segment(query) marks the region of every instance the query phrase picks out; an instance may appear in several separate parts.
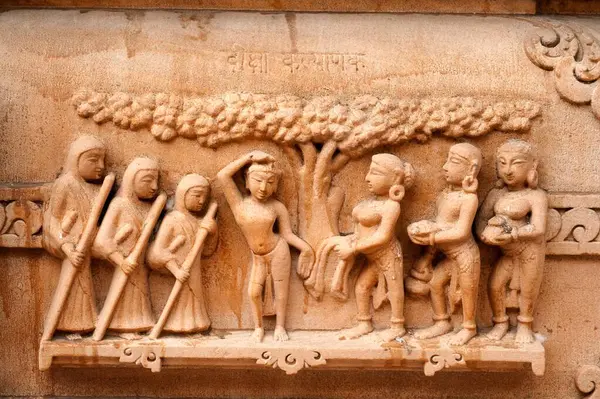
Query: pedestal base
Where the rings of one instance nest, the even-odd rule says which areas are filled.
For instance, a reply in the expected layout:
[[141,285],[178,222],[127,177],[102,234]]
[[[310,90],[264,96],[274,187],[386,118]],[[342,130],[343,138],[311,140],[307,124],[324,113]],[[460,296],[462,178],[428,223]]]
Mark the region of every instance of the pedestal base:
[[294,374],[304,368],[314,367],[336,369],[366,368],[407,369],[423,368],[425,375],[431,376],[444,368],[467,371],[489,371],[521,369],[530,364],[535,375],[542,376],[545,370],[545,352],[540,339],[530,344],[521,345],[514,343],[514,333],[510,332],[502,341],[492,341],[482,336],[475,337],[465,346],[451,347],[446,343],[450,335],[428,340],[418,340],[409,335],[389,343],[382,343],[376,332],[354,340],[339,340],[337,331],[293,331],[289,333],[290,341],[276,342],[268,331],[262,343],[253,343],[250,331],[213,331],[210,335],[178,336],[166,336],[156,340],[128,340],[110,337],[100,342],[93,341],[89,338],[73,341],[58,337],[54,340],[41,343],[39,355],[39,368],[46,371],[52,365],[73,366],[140,365],[157,373],[163,367],[255,367],[259,365],[282,369],[288,374]]

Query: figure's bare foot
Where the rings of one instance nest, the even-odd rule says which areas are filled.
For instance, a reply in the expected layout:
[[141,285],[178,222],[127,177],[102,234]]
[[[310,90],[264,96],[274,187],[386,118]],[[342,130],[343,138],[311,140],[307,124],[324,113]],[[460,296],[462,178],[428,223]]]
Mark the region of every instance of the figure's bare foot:
[[82,338],[81,334],[77,333],[69,333],[71,334],[67,334],[65,337],[67,340],[72,341],[81,340]]
[[492,340],[500,340],[505,336],[509,329],[509,324],[507,320],[506,322],[504,322],[496,323],[492,329],[486,335],[486,337]]
[[339,340],[354,339],[358,338],[371,332],[374,330],[372,323],[369,321],[360,321],[357,326],[346,330],[342,331],[339,337]]
[[252,339],[253,341],[258,343],[262,342],[264,335],[264,329],[261,327],[257,328],[256,327],[252,335]]
[[515,342],[522,344],[531,343],[535,341],[535,337],[531,327],[531,323],[525,323],[519,322],[517,328],[517,332],[515,338]]
[[288,341],[289,339],[289,337],[284,327],[280,326],[276,326],[274,332],[274,340],[277,341]]
[[378,334],[381,339],[385,342],[390,342],[405,335],[407,330],[403,327],[393,327],[381,332]]
[[464,345],[477,334],[477,330],[475,329],[471,329],[463,328],[457,333],[451,337],[448,343],[452,346],[459,346]]
[[143,338],[144,337],[140,334],[136,332],[130,332],[126,333],[119,333],[118,336],[124,339],[129,340],[139,340]]
[[452,326],[449,320],[439,320],[434,323],[431,327],[426,328],[415,331],[414,336],[418,339],[427,339],[437,337],[445,334],[453,330]]

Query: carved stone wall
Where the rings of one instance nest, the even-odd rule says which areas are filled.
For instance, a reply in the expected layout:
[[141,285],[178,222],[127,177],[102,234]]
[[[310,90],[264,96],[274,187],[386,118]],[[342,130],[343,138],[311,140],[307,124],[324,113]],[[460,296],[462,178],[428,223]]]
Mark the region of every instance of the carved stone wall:
[[[598,370],[588,366],[574,379],[581,365],[598,365],[600,333],[599,293],[600,124],[593,113],[597,38],[600,33],[600,19],[447,15],[329,14],[166,11],[10,10],[0,14],[0,183],[20,183],[0,187],[0,395],[252,397],[513,397],[578,398],[590,389]],[[464,139],[479,146],[484,156],[479,181],[479,200],[495,185],[494,155],[497,147],[508,138],[522,138],[538,147],[540,184],[550,195],[545,269],[534,327],[545,350],[545,363],[523,368],[495,373],[477,351],[442,352],[419,346],[407,339],[384,351],[378,345],[353,348],[352,357],[375,369],[351,369],[347,353],[332,346],[328,352],[294,347],[293,340],[278,349],[237,345],[236,336],[227,341],[216,336],[253,328],[247,293],[251,256],[216,178],[217,172],[242,154],[259,148],[274,155],[284,171],[277,196],[289,209],[294,229],[304,234],[316,230],[312,221],[343,233],[352,231],[351,209],[367,195],[364,180],[372,152],[390,152],[411,163],[417,171],[416,183],[403,200],[397,235],[403,250],[406,273],[421,252],[407,237],[406,228],[411,222],[434,216],[436,195],[444,189],[443,166],[450,146]],[[47,185],[60,173],[68,146],[81,133],[95,134],[107,144],[107,167],[121,181],[127,164],[136,156],[147,155],[160,160],[162,187],[171,195],[183,174],[199,173],[209,177],[219,209],[220,242],[214,255],[203,261],[204,287],[215,336],[204,352],[220,360],[190,367],[191,345],[133,346],[63,347],[49,371],[38,370],[41,331],[61,265],[41,249],[42,210],[48,201]],[[299,335],[318,324],[322,337],[354,324],[355,302],[340,302],[326,296],[320,303],[307,294],[298,276],[291,276],[288,328]],[[477,324],[484,329],[492,325],[486,286],[497,251],[482,245],[482,270]],[[303,194],[331,190],[335,186],[344,190],[338,227],[313,214],[322,197]],[[432,315],[428,302],[406,298],[406,322],[410,329],[427,325]],[[106,297],[114,267],[103,261],[94,261],[93,282],[99,304]],[[150,274],[153,305],[165,303],[173,282],[171,275]],[[553,47],[552,58],[580,73],[574,83],[563,81],[555,66],[545,64],[539,54]],[[248,370],[220,368],[234,352],[243,353],[238,365]],[[328,179],[308,179],[323,161],[331,167]],[[391,319],[388,306],[375,314],[375,327],[382,328]],[[582,84],[588,85],[581,101],[566,96]],[[59,367],[83,364],[93,351],[99,363],[91,367]],[[560,35],[540,36],[540,27],[554,26]],[[469,372],[445,373],[445,368]]]

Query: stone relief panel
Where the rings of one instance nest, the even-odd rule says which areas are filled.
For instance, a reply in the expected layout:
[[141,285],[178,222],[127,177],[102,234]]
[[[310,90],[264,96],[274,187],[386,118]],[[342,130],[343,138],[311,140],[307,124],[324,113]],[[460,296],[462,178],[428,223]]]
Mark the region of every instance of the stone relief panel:
[[[419,369],[428,377],[443,370],[530,370],[539,377],[546,369],[543,328],[546,297],[539,295],[547,269],[557,268],[556,261],[579,255],[599,255],[600,205],[597,194],[548,192],[542,189],[549,174],[537,166],[552,159],[538,156],[531,142],[541,143],[540,136],[524,134],[543,123],[541,95],[532,100],[514,100],[522,94],[474,97],[415,96],[411,98],[363,95],[300,96],[238,92],[201,96],[173,88],[173,93],[144,92],[160,85],[142,84],[142,91],[104,92],[128,85],[94,86],[103,89],[78,91],[64,108],[70,121],[103,137],[82,136],[73,142],[60,175],[54,183],[0,187],[0,248],[44,248],[53,256],[60,275],[47,311],[39,349],[39,369],[46,370],[57,365],[142,367],[156,373],[168,367],[220,366],[276,368],[290,375],[304,369],[374,368]],[[350,76],[375,66],[362,52],[262,52],[238,48],[217,51],[219,66],[235,77],[279,73],[302,77],[313,72]],[[555,27],[562,56],[585,66],[570,65],[576,79],[594,87],[595,38],[573,28]],[[220,329],[216,290],[239,292],[248,306],[240,308],[252,325],[238,317],[238,327]],[[535,64],[555,71],[557,80],[563,79],[567,68],[537,55],[552,43],[542,38],[525,49]],[[229,266],[219,248],[226,245],[227,257],[252,260],[246,276],[241,273],[235,284],[224,283],[222,269]],[[594,91],[587,97],[574,83],[556,82],[558,92],[573,103],[594,103]],[[440,164],[410,154],[415,147],[435,147],[437,141],[446,145]],[[330,314],[332,302],[339,313],[353,311],[343,328],[324,327],[317,321],[340,315]],[[593,394],[596,369],[585,368],[576,382],[581,392]],[[304,318],[308,308],[290,308],[291,299],[312,306],[305,328],[295,329],[289,317]],[[206,151],[192,162],[176,152],[185,146]],[[122,151],[123,133],[129,134],[132,150]],[[486,190],[495,170],[499,182],[488,194]],[[442,184],[431,184],[432,175],[443,176]],[[90,275],[106,265],[110,271],[95,273],[96,287]],[[432,326],[417,318],[433,316]],[[282,197],[283,184],[293,187]],[[502,143],[502,132],[513,139]],[[105,163],[116,152],[114,164]]]

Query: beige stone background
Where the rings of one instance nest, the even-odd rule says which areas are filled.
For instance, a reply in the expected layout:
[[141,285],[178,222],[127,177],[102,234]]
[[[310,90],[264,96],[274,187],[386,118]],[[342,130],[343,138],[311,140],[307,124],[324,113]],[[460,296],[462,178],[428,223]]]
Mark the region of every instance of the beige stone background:
[[[523,42],[537,16],[504,16],[278,13],[207,11],[6,10],[0,14],[0,182],[36,182],[53,180],[60,170],[69,143],[80,131],[101,136],[109,148],[109,168],[121,175],[128,161],[140,153],[161,158],[164,188],[172,192],[179,177],[188,172],[200,172],[212,178],[220,168],[239,155],[256,148],[267,150],[281,159],[287,171],[279,195],[285,203],[295,195],[289,167],[280,148],[270,142],[250,142],[224,146],[215,151],[183,138],[167,143],[157,142],[148,131],[133,132],[79,118],[69,99],[81,88],[110,92],[122,91],[138,94],[161,92],[189,96],[213,95],[233,91],[274,94],[356,96],[362,94],[409,98],[468,96],[491,102],[529,100],[540,104],[543,112],[523,138],[536,143],[540,154],[542,186],[552,192],[600,193],[600,123],[586,106],[572,106],[559,98],[547,72],[532,64],[523,51]],[[567,398],[581,397],[572,381],[578,366],[600,362],[599,257],[548,257],[534,329],[546,337],[547,373],[537,378],[528,370],[510,373],[486,372],[439,373],[433,378],[423,377],[422,372],[306,370],[291,378],[278,370],[166,369],[157,375],[143,369],[88,368],[84,369],[55,368],[43,373],[37,370],[37,352],[44,314],[58,275],[59,263],[40,250],[0,249],[0,395],[34,396],[45,395],[68,396],[335,397]],[[219,204],[220,245],[216,254],[204,263],[204,277],[211,317],[215,328],[250,328],[251,322],[245,295],[249,251],[216,184],[213,193]],[[433,215],[435,196],[443,189],[441,166],[453,141],[435,136],[431,142],[385,149],[414,164],[419,173],[417,183],[404,200],[402,220],[398,230],[405,254],[406,271],[418,253],[418,248],[407,242],[405,227],[410,222]],[[231,71],[227,59],[232,50],[273,53],[320,52],[363,54],[364,67],[357,72],[343,74],[308,71],[290,74],[277,67],[264,74]],[[290,329],[316,328],[337,329],[353,324],[354,308],[352,298],[346,305],[327,299],[320,303],[306,297],[298,277],[293,276],[288,311]],[[335,181],[348,192],[340,224],[348,232],[350,209],[368,193],[362,182],[370,161],[367,157],[351,162]],[[494,183],[493,155],[497,145],[512,135],[495,132],[471,142],[483,148],[484,162],[479,191],[481,200]],[[491,324],[484,286],[496,253],[484,249],[479,320],[481,327]],[[412,327],[429,323],[430,311],[427,302],[406,301],[407,323]],[[154,302],[160,310],[173,280],[155,274],[150,278]],[[104,298],[112,269],[109,265],[98,263],[93,266],[99,302]],[[555,17],[600,31],[600,18]],[[377,323],[383,326],[389,315],[389,308],[377,314]]]

